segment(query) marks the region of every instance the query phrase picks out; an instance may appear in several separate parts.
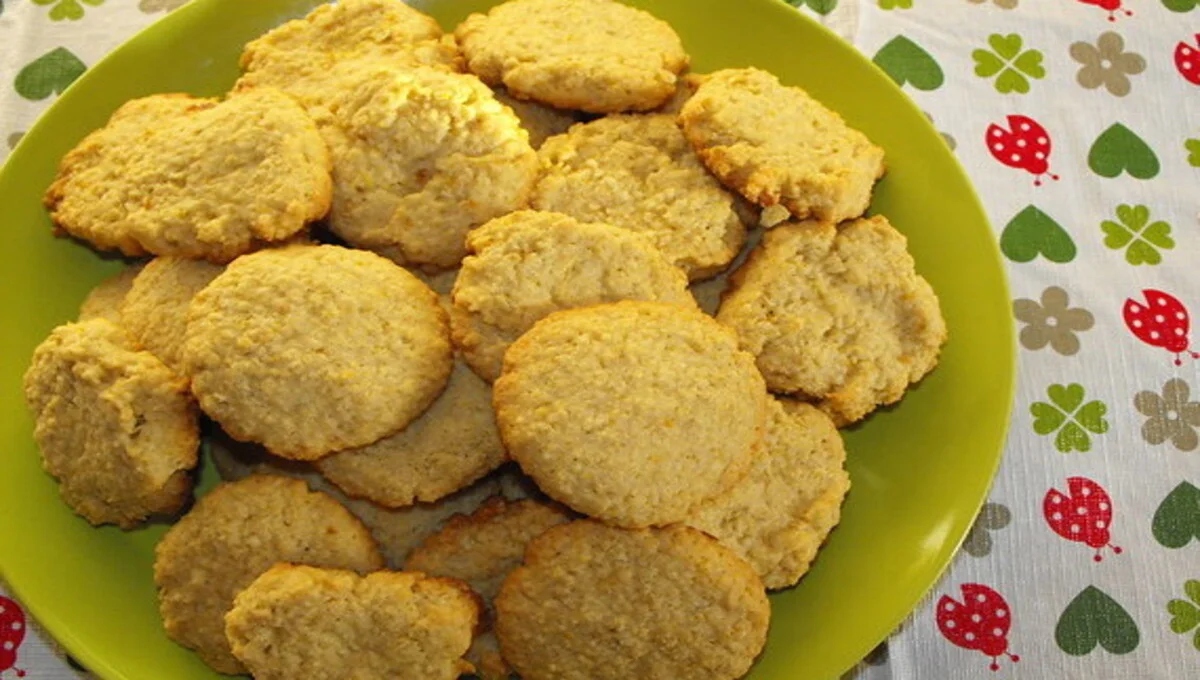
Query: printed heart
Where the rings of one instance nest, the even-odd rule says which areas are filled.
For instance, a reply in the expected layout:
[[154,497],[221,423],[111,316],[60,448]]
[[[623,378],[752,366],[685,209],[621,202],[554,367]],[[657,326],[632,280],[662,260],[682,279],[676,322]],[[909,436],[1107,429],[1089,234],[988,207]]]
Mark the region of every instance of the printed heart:
[[47,98],[53,94],[60,94],[86,70],[85,64],[69,50],[63,47],[58,47],[43,55],[27,65],[18,73],[14,82],[15,89],[22,98],[36,101]]
[[1185,148],[1188,152],[1188,164],[1194,167],[1200,167],[1200,139],[1187,139],[1184,144]]
[[944,74],[939,64],[929,53],[907,37],[900,35],[887,42],[875,55],[872,61],[890,76],[898,85],[902,86],[907,83],[920,90],[928,91],[936,89],[944,83]]
[[1099,645],[1112,654],[1123,655],[1136,649],[1140,641],[1140,634],[1137,625],[1124,608],[1110,596],[1094,586],[1088,586],[1069,603],[1060,616],[1055,629],[1055,639],[1057,644],[1065,653],[1076,656],[1083,656],[1090,653]]
[[1168,9],[1175,12],[1188,12],[1200,5],[1200,0],[1162,0],[1163,5]]
[[1193,539],[1200,540],[1200,489],[1185,480],[1172,490],[1159,505],[1153,517],[1152,530],[1157,541],[1164,547],[1178,549],[1188,545]]
[[1076,246],[1071,237],[1056,221],[1035,206],[1030,205],[1017,214],[1005,227],[1000,240],[1001,250],[1010,260],[1021,263],[1030,262],[1040,254],[1052,262],[1063,263],[1072,261],[1076,255]]
[[1128,248],[1125,255],[1127,262],[1132,265],[1144,265],[1142,264],[1156,265],[1161,262],[1162,257],[1158,250],[1144,241],[1140,240],[1136,240]]
[[10,150],[15,149],[17,145],[25,133],[23,132],[14,132],[8,136],[6,141],[8,146]]
[[1010,61],[1018,55],[1023,43],[1022,38],[1017,34],[1010,34],[1006,35],[996,34],[992,34],[988,39],[988,44],[998,56],[1007,61]]
[[1151,148],[1135,133],[1121,123],[1115,123],[1097,137],[1089,152],[1088,164],[1092,171],[1103,177],[1114,178],[1125,172],[1138,179],[1151,179],[1159,173],[1160,167],[1157,157]]
[[1003,71],[997,79],[995,85],[998,91],[1003,94],[1014,92],[1023,93],[1027,93],[1030,88],[1029,82],[1024,76],[1009,67]]
[[[1173,632],[1182,634],[1190,631],[1200,625],[1200,608],[1187,601],[1177,599],[1169,602],[1167,607],[1168,611],[1173,617],[1170,623],[1170,627]],[[1193,580],[1188,583],[1199,583]]]

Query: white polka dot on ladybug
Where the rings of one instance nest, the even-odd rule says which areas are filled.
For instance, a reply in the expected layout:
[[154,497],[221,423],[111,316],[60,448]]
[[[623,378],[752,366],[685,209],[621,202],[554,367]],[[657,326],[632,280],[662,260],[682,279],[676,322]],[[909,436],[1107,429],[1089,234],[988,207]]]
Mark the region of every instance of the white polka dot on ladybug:
[[996,610],[995,615],[998,618],[1003,618],[1007,616],[1007,612],[1004,608],[1000,608]]
[[10,651],[14,648],[15,644],[11,641],[6,641],[3,643],[3,647],[6,651]]
[[1081,515],[1085,515],[1087,514],[1087,510],[1084,506],[1079,506],[1076,510],[1076,514]]
[[986,596],[982,594],[978,594],[976,598],[978,602],[982,603],[986,601]]
[[1185,319],[1186,315],[1182,312],[1176,312],[1175,317],[1176,319],[1181,320]]
[[957,624],[954,620],[947,620],[945,624],[946,628],[951,629],[955,628]]
[[1134,320],[1132,325],[1136,328],[1141,328],[1143,324],[1140,320]]
[[954,611],[955,607],[953,603],[947,603],[944,608],[945,611],[950,612]]
[[18,631],[22,629],[22,625],[21,622],[13,622],[10,627],[12,631]]
[[1081,529],[1079,525],[1077,524],[1073,524],[1070,528],[1071,533],[1079,533]]
[[965,634],[964,639],[968,641],[972,641],[975,639],[975,635],[972,633],[969,633]]
[[1047,144],[1048,140],[1045,136],[1039,136],[1037,140],[1038,145],[1043,145]]
[[1100,510],[1105,511],[1109,510],[1109,504],[1106,502],[1101,502],[1098,506]]
[[1058,521],[1062,520],[1063,516],[1062,513],[1056,512],[1057,513],[1053,513],[1052,518],[1053,520]]
[[1062,502],[1062,498],[1060,495],[1056,494],[1051,497],[1051,502],[1055,504],[1058,504]]
[[1161,336],[1160,335],[1157,331],[1151,331],[1149,336],[1153,339],[1157,339]]
[[1091,494],[1091,489],[1090,487],[1086,485],[1082,487],[1081,492],[1082,496],[1087,496]]
[[992,632],[994,636],[998,637],[1003,635],[1003,631],[1001,628],[997,627],[998,628],[994,628]]
[[981,622],[982,618],[979,614],[973,614],[971,617],[971,621],[975,623],[977,623]]
[[1097,528],[1104,529],[1105,525],[1104,521],[1100,520],[1095,523],[1095,524]]

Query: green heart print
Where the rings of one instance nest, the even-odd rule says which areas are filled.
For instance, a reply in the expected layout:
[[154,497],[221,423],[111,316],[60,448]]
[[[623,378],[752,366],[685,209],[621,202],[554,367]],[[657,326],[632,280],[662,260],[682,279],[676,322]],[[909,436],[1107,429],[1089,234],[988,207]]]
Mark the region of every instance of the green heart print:
[[1057,644],[1065,653],[1076,656],[1083,656],[1090,653],[1099,645],[1112,654],[1122,655],[1131,652],[1139,645],[1140,635],[1137,625],[1125,609],[1111,597],[1094,586],[1088,586],[1069,603],[1060,616],[1055,629],[1055,639]]
[[1200,0],[1162,0],[1162,4],[1168,9],[1175,12],[1188,12],[1200,5]]
[[60,94],[86,70],[85,64],[69,50],[63,47],[59,47],[48,52],[22,68],[15,78],[14,87],[18,94],[28,100],[42,100],[54,94]]
[[1035,206],[1029,205],[1010,220],[1003,230],[1000,241],[1000,249],[1006,257],[1014,262],[1025,263],[1033,260],[1040,254],[1048,260],[1058,263],[1068,263],[1076,257],[1077,249],[1073,240],[1063,227],[1047,214]]
[[1114,178],[1125,172],[1138,179],[1149,179],[1157,176],[1160,170],[1159,160],[1151,148],[1135,133],[1121,123],[1115,123],[1097,137],[1090,149],[1088,157],[1088,166],[1098,175],[1109,178]]
[[895,37],[883,46],[873,58],[873,62],[889,75],[899,86],[910,84],[917,89],[927,91],[935,90],[944,83],[944,74],[938,62],[925,50],[906,36],[901,35]]
[[1200,540],[1200,489],[1185,480],[1174,488],[1159,505],[1152,520],[1152,531],[1156,540],[1165,547],[1175,549],[1181,548],[1189,544],[1193,539]]

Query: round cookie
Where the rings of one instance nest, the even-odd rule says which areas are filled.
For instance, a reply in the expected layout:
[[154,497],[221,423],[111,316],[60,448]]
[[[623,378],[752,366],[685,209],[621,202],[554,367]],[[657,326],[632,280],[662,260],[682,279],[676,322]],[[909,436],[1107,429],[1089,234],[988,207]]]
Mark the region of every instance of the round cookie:
[[528,132],[531,146],[535,149],[539,149],[547,138],[566,132],[574,124],[581,120],[577,112],[558,109],[533,101],[523,100],[512,96],[502,87],[494,87],[493,91],[498,101],[507,106],[516,114],[523,128]]
[[225,267],[200,260],[191,260],[165,255],[150,261],[137,276],[122,303],[120,311],[123,326],[136,343],[156,356],[177,373],[184,373],[182,349],[186,329],[188,309],[194,296],[222,272]]
[[122,325],[120,310],[122,302],[132,286],[133,281],[144,266],[145,262],[136,262],[127,265],[121,270],[97,284],[89,293],[81,304],[77,320],[84,321],[95,318],[105,318],[118,325]]
[[662,303],[627,301],[555,313],[539,322],[512,346],[505,357],[504,372],[494,387],[494,403],[501,435],[512,456],[548,495],[582,513],[622,526],[641,527],[681,521],[698,502],[730,487],[745,474],[761,441],[766,399],[765,387],[750,355],[738,349],[736,334],[699,311]]
[[224,619],[237,594],[277,562],[292,562],[350,569],[363,573],[380,569],[384,563],[370,534],[359,520],[326,494],[310,491],[302,481],[272,475],[254,475],[238,482],[221,484],[200,499],[191,511],[167,531],[155,549],[154,578],[158,588],[159,608],[168,637],[194,651],[213,669],[229,675],[247,672],[245,667],[232,654],[225,633]]
[[235,655],[257,680],[296,680],[300,678],[386,678],[390,680],[455,680],[472,667],[463,660],[478,618],[478,604],[466,586],[448,579],[429,578],[417,573],[377,572],[363,576],[347,571],[281,563],[269,569],[239,594],[226,618],[226,633]]
[[134,350],[124,331],[106,319],[98,318],[57,327],[36,349],[23,381],[24,397],[35,419],[34,438],[41,451],[44,469],[58,480],[61,496],[72,509],[93,524],[113,524],[130,530],[152,515],[170,515],[180,510],[191,497],[193,482],[190,472],[197,462],[198,431],[196,407],[187,393],[187,383],[150,354]]
[[261,442],[276,455],[299,460],[316,459],[331,452],[370,444],[407,426],[441,393],[453,364],[446,318],[435,293],[405,270],[372,253],[325,245],[265,250],[239,258],[194,298],[188,317],[183,359],[201,408],[237,440]]
[[270,86],[294,96],[316,120],[325,122],[329,116],[328,104],[347,78],[357,70],[377,65],[399,68],[421,65],[461,71],[457,48],[451,35],[444,36],[436,20],[410,7],[400,0],[340,0],[335,3],[321,4],[303,18],[287,22],[246,44],[240,62],[244,73],[235,86],[235,91]]
[[328,211],[331,195],[330,156],[314,123],[293,100],[275,89],[261,89],[219,100],[193,98],[186,95],[154,95],[128,102],[115,112],[105,127],[90,134],[62,159],[57,178],[46,193],[45,202],[57,229],[104,249],[116,249],[131,257],[149,253],[226,262],[263,244],[289,239]]
[[523,564],[506,579],[496,600],[497,631],[503,656],[525,680],[604,680],[688,678],[692,680],[732,680],[746,673],[765,644],[771,610],[760,579],[748,564],[713,539],[685,526],[637,530],[618,529],[588,519],[554,527],[532,541]]
[[737,190],[748,199],[765,207],[782,203],[795,216],[836,222],[862,215],[869,203],[874,182],[884,174],[884,152],[860,132],[848,126],[838,114],[828,109],[799,88],[783,86],[774,75],[754,68],[721,70],[709,75],[679,112],[679,125],[707,167],[725,184]]
[[508,458],[496,428],[491,402],[492,392],[490,386],[478,377],[461,361],[456,361],[445,390],[424,413],[399,432],[364,447],[336,452],[317,461],[316,465],[321,474],[352,497],[363,498],[392,508],[412,505],[415,501],[432,502],[469,485],[503,464]]
[[689,64],[678,35],[668,24],[643,11],[609,0],[510,0],[494,7],[486,14],[472,14],[454,32],[469,69],[490,85],[504,85],[517,97],[537,100],[555,107],[599,113],[654,109],[673,95],[677,76]]
[[539,320],[556,311],[627,299],[657,301],[696,308],[686,288],[688,280],[648,240],[637,234],[605,224],[580,222],[563,214],[521,210],[491,221],[468,235],[467,247],[473,254],[465,259],[452,293],[451,324],[455,344],[478,375],[491,382],[499,376],[505,352],[512,343]]
[[736,210],[734,195],[725,190],[705,169],[669,114],[611,116],[573,126],[567,133],[548,140],[539,151],[542,172],[532,194],[531,205],[536,209],[561,212],[583,221],[607,223],[643,234],[692,279],[709,277],[727,266],[744,243],[745,227]]
[[384,68],[366,70],[347,85],[331,103],[333,121],[323,129],[334,161],[334,194],[329,221],[332,231],[351,245],[378,251],[396,262],[435,270],[456,268],[466,252],[464,242],[467,232],[488,220],[524,206],[537,173],[537,159],[518,117],[475,77],[416,66],[404,71]]
[[899,401],[908,386],[932,370],[948,334],[936,295],[926,280],[915,272],[913,259],[906,249],[906,239],[880,215],[838,227],[828,223],[793,223],[768,230],[760,246],[733,278],[733,287],[725,297],[716,318],[739,332],[743,348],[753,354],[771,391],[801,395],[813,401],[841,427],[859,420],[878,407]]
[[753,566],[768,589],[785,588],[795,584],[807,571],[823,541],[840,520],[841,505],[850,485],[849,477],[843,468],[845,452],[840,434],[828,416],[809,404],[771,399],[769,403],[764,447],[746,476],[725,493],[706,500],[693,510],[685,523],[712,536],[745,559]]

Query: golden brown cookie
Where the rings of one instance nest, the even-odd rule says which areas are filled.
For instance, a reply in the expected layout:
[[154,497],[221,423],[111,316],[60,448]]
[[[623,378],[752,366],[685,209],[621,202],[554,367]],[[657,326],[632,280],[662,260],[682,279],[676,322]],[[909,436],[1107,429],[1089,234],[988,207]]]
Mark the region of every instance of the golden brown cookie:
[[535,149],[539,149],[547,138],[566,132],[571,126],[581,120],[579,112],[558,109],[533,101],[518,99],[499,86],[492,89],[498,101],[507,106],[516,114],[523,128],[528,132],[531,146]]
[[763,207],[782,203],[798,218],[811,217],[835,222],[860,216],[869,204],[874,183],[884,173],[884,151],[800,88],[783,86],[774,75],[755,68],[721,70],[709,75],[679,112],[681,128],[707,167],[724,183]]
[[296,246],[262,251],[239,258],[194,298],[188,319],[183,358],[201,408],[237,440],[261,442],[277,456],[310,461],[332,452],[370,444],[407,426],[428,407],[444,388],[452,363],[446,317],[434,293],[407,271],[374,254],[330,245]]
[[913,259],[906,249],[906,240],[882,215],[836,227],[830,223],[802,222],[769,229],[760,245],[734,277],[733,286],[722,303],[717,319],[738,331],[743,348],[756,356],[758,365],[771,391],[801,395],[812,400],[841,426],[860,420],[879,406],[898,402],[908,387],[934,368],[947,332],[937,298],[927,281],[915,272]]
[[81,304],[77,320],[84,321],[99,317],[105,318],[117,325],[122,325],[120,311],[121,304],[132,286],[134,279],[146,263],[138,261],[127,265],[118,272],[103,280],[92,289]]
[[89,135],[63,158],[57,177],[44,198],[57,229],[104,249],[115,249],[133,257],[149,253],[226,262],[263,244],[289,239],[328,211],[331,197],[330,155],[314,123],[294,101],[277,90],[267,88],[233,96],[222,101],[179,95],[155,95],[130,101],[113,114],[107,125]]
[[850,485],[849,477],[843,468],[845,452],[840,434],[829,417],[811,405],[794,401],[770,399],[764,447],[746,476],[724,494],[705,500],[693,511],[685,523],[712,536],[753,565],[768,589],[785,588],[794,584],[805,574],[826,537],[839,521],[841,505]]
[[475,77],[428,68],[396,69],[378,67],[362,71],[332,102],[333,121],[323,129],[334,160],[334,199],[329,221],[333,232],[353,246],[375,250],[399,263],[436,270],[456,268],[465,254],[465,233],[488,220],[524,206],[537,171],[536,155],[517,116]]
[[523,564],[506,579],[496,600],[498,635],[503,656],[525,680],[663,680],[682,678],[697,680],[732,680],[745,674],[765,644],[771,611],[761,580],[746,562],[708,536],[685,526],[637,530],[613,528],[590,519],[554,527],[531,542]]
[[372,538],[361,522],[330,497],[310,490],[302,481],[272,475],[254,475],[238,482],[221,484],[199,500],[193,509],[165,533],[155,550],[154,577],[158,589],[159,607],[168,637],[196,652],[209,666],[225,674],[246,673],[246,668],[233,655],[225,635],[224,619],[237,594],[277,562],[287,562],[351,569],[365,574],[383,567],[383,560]]
[[190,472],[197,462],[198,432],[196,407],[187,392],[187,383],[149,353],[135,350],[125,332],[104,317],[57,327],[37,348],[23,382],[25,400],[35,419],[34,439],[41,451],[44,469],[58,480],[60,492],[67,505],[94,525],[111,523],[130,530],[152,515],[169,515],[179,511],[190,498],[193,484]]
[[150,261],[133,282],[120,307],[122,325],[138,345],[155,355],[177,373],[185,373],[182,357],[182,348],[186,330],[188,309],[194,296],[222,272],[225,267],[200,260],[191,260],[165,255]]
[[765,387],[750,355],[738,349],[736,334],[699,311],[663,303],[627,301],[553,313],[541,321],[511,346],[505,357],[503,374],[494,386],[494,403],[501,435],[512,456],[549,496],[583,513],[618,525],[635,527],[667,524],[682,520],[695,504],[730,487],[745,474],[761,441],[765,412]]
[[643,11],[609,0],[510,0],[483,14],[472,14],[454,32],[470,71],[492,85],[502,84],[516,96],[541,101],[555,107],[601,113],[654,109],[672,96],[677,76],[689,63],[678,36],[668,24]]
[[555,311],[629,299],[658,301],[696,308],[686,288],[688,279],[647,239],[637,234],[605,224],[580,222],[559,212],[519,211],[491,221],[468,235],[467,246],[472,255],[465,259],[452,293],[451,324],[454,342],[476,373],[491,382],[499,376],[505,352],[512,343],[539,320]]
[[464,585],[449,579],[430,578],[418,573],[378,572],[363,576],[348,571],[279,563],[261,575],[236,597],[233,607],[226,616],[226,632],[234,654],[258,680],[296,680],[300,678],[375,678],[393,680],[455,680],[472,666],[463,660],[480,613],[474,597]]
[[547,140],[538,153],[543,168],[530,201],[534,208],[565,213],[581,221],[602,222],[641,233],[694,280],[713,275],[731,262],[743,244],[746,229],[735,207],[735,197],[708,173],[669,114],[610,116],[574,126],[565,134]]

